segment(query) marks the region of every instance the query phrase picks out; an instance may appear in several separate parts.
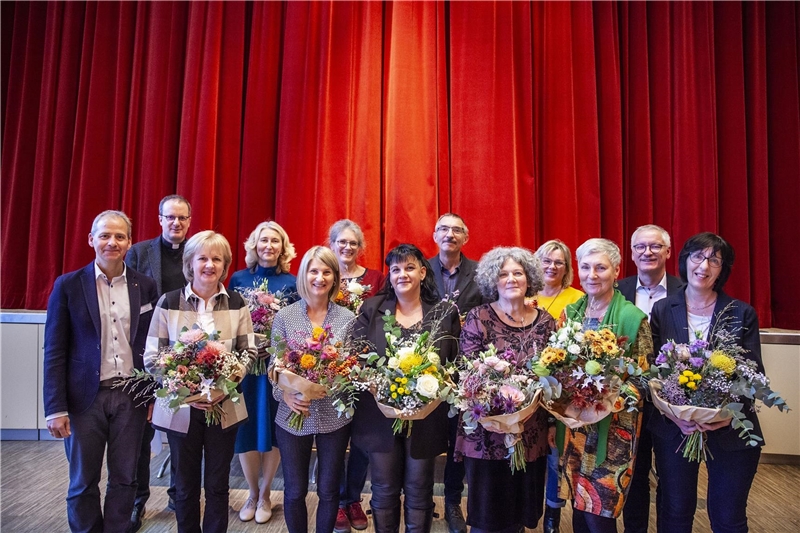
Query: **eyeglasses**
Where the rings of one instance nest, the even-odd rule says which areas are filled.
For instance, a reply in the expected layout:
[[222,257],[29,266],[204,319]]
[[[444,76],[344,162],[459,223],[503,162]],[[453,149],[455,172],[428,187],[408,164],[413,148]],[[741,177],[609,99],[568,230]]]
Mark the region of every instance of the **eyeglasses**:
[[177,220],[181,223],[185,223],[192,217],[188,216],[184,216],[164,215],[158,215],[168,221],[170,223],[175,222],[173,221]]
[[564,267],[566,264],[564,261],[558,260],[553,261],[553,260],[546,258],[545,259],[541,259],[541,262],[542,266],[547,267],[554,266],[558,268]]
[[341,240],[337,240],[336,243],[339,246],[343,248],[348,247],[348,246],[352,248],[358,248],[360,244],[356,241]]
[[666,246],[662,244],[648,244],[650,245],[640,243],[632,246],[633,250],[639,254],[644,254],[648,247],[652,253],[656,254],[662,251]]
[[695,251],[689,255],[689,259],[694,263],[700,265],[698,264],[702,264],[706,259],[711,267],[718,268],[722,266],[723,262],[719,257],[715,256],[705,256],[702,251]]
[[454,227],[441,225],[436,228],[437,232],[445,235],[451,231],[455,235],[462,235],[466,233],[465,229],[461,227]]

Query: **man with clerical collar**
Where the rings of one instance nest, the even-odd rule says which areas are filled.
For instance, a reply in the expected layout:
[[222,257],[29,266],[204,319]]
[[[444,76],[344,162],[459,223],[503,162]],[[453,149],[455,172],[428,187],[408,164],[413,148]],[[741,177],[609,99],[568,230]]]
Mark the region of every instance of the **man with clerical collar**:
[[[434,230],[433,238],[439,248],[439,253],[429,260],[439,292],[442,298],[458,293],[455,302],[458,307],[459,313],[463,316],[473,308],[484,302],[478,286],[474,279],[478,263],[464,256],[461,251],[469,239],[469,231],[462,217],[454,213],[445,213],[439,217]],[[465,472],[463,462],[454,462],[453,457],[458,417],[449,418],[450,425],[448,450],[444,476],[445,516],[450,533],[466,533],[466,524],[461,506]]]
[[[144,370],[143,354],[157,293],[154,280],[126,266],[123,260],[131,244],[131,222],[122,211],[103,211],[94,220],[87,242],[95,251],[95,260],[84,268],[58,277],[48,301],[44,347],[43,401],[48,430],[53,437],[64,439],[69,468],[69,486],[67,498],[67,513],[70,530],[74,532],[100,531],[126,533],[135,498],[137,457],[148,414],[148,407],[139,404],[132,393],[118,385],[132,374],[134,369]],[[99,488],[104,456],[106,460],[108,477],[103,508]]]
[[[661,227],[653,224],[638,227],[631,236],[632,259],[637,267],[637,274],[623,279],[619,281],[618,289],[627,300],[633,303],[649,317],[654,304],[681,288],[683,284],[681,279],[666,273],[666,262],[671,254],[671,241],[669,233]],[[652,402],[646,401],[643,410],[643,417],[635,467],[623,513],[624,533],[648,533],[650,500],[649,473],[652,465],[652,437],[646,425],[654,409]],[[658,512],[658,488],[656,506]],[[653,347],[657,352],[659,347]]]
[[[185,198],[176,194],[165,196],[160,202],[158,218],[162,230],[161,235],[151,240],[143,241],[133,245],[126,258],[126,263],[136,270],[154,279],[156,283],[159,297],[165,293],[185,287],[186,283],[183,273],[183,253],[191,220],[191,206]],[[138,488],[129,533],[134,533],[140,528],[145,509],[145,504],[150,495],[149,481],[150,475],[150,444],[156,432],[151,425],[147,424],[141,448],[137,472],[138,478]],[[169,509],[173,509],[175,490],[172,465],[169,491]]]

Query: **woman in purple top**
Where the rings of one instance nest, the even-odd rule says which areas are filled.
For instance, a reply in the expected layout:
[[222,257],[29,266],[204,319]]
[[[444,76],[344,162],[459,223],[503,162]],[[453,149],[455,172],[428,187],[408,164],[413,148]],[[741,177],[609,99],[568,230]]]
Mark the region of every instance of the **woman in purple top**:
[[[468,483],[467,521],[473,533],[494,532],[518,532],[524,527],[535,528],[542,513],[547,452],[547,418],[545,410],[538,410],[525,423],[521,437],[525,445],[526,469],[512,474],[503,435],[485,430],[480,426],[468,436],[459,425],[455,448],[455,459],[464,461]],[[473,308],[468,314],[460,338],[460,350],[467,357],[485,350],[492,344],[500,351],[513,350],[519,359],[530,359],[546,343],[555,326],[554,318],[540,308],[525,305],[525,297],[535,296],[543,287],[543,278],[539,260],[528,250],[521,248],[508,248],[498,247],[485,254],[479,264],[475,278],[484,297],[493,302]]]

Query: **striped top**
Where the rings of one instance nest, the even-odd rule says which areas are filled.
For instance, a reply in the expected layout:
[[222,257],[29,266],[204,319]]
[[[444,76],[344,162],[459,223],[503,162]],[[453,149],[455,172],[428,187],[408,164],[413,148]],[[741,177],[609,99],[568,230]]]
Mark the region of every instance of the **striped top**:
[[[276,424],[284,430],[298,436],[329,433],[339,429],[351,422],[352,419],[339,414],[332,404],[333,398],[328,397],[311,401],[308,417],[304,421],[302,430],[298,432],[288,426],[288,419],[292,412],[283,400],[283,390],[273,381],[273,396],[280,402],[276,417]],[[289,343],[303,343],[311,334],[313,327],[307,313],[307,304],[303,299],[280,310],[276,315],[273,324],[272,334],[285,340]],[[330,326],[332,335],[335,340],[345,341],[349,337],[354,321],[355,315],[348,309],[330,302],[322,327]]]

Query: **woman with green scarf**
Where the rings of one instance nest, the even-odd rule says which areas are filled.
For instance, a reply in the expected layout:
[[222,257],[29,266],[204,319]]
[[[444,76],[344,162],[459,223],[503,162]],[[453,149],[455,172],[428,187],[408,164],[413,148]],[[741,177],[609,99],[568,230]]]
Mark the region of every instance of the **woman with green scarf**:
[[[559,438],[563,430],[563,451],[561,461],[563,473],[560,496],[573,500],[573,532],[609,533],[616,532],[616,519],[622,511],[635,461],[635,452],[640,430],[641,412],[624,410],[610,415],[596,424],[575,429],[559,429]],[[585,329],[597,330],[607,326],[618,336],[628,337],[628,355],[638,360],[643,369],[648,368],[648,360],[652,353],[652,340],[647,315],[625,299],[614,287],[620,271],[621,254],[617,245],[606,239],[593,238],[586,241],[576,251],[580,282],[586,295],[576,302],[567,306],[564,313],[567,318],[582,322]]]

